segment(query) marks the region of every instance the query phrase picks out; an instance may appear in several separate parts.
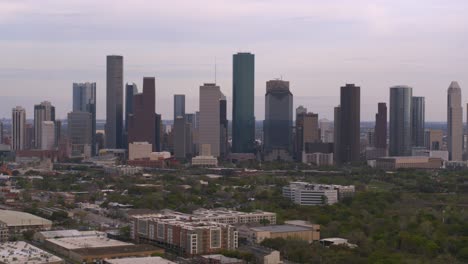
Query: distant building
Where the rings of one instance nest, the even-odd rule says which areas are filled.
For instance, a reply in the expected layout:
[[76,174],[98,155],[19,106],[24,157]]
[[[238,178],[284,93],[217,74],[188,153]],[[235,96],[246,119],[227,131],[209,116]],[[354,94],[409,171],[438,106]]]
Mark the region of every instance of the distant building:
[[340,156],[339,158],[340,153],[341,139],[340,140],[341,126],[341,108],[342,107],[338,106],[334,108],[334,163],[339,165],[340,161]]
[[[263,127],[264,133],[264,144],[265,160],[270,161],[281,159],[282,160],[292,161],[292,139],[293,117],[293,96],[289,88],[289,82],[281,80],[269,80],[266,85],[265,106],[265,118]],[[271,155],[279,150],[283,150],[285,153],[289,152],[286,157]]]
[[[266,239],[282,238],[289,239],[287,238],[301,240],[311,243],[320,239],[320,225],[294,225],[286,224],[284,225],[272,225],[268,226],[248,227],[241,227],[239,231],[240,237],[244,238],[253,243],[259,244]],[[245,233],[247,235],[244,237]]]
[[26,113],[25,109],[19,106],[16,106],[18,107],[12,109],[12,130],[11,128],[12,134],[12,150],[21,150],[25,149],[25,143],[26,121]]
[[187,157],[187,148],[190,145],[186,142],[188,138],[187,128],[188,128],[186,123],[185,116],[177,116],[174,120],[174,154],[175,158],[182,159],[188,158]]
[[55,149],[56,144],[55,143],[55,123],[52,121],[43,121],[41,125],[41,138],[40,143],[41,141],[40,149],[43,150],[51,150]]
[[91,83],[88,82],[84,83],[73,83],[73,112],[86,112],[90,113],[91,117],[91,126],[85,128],[89,131],[84,131],[84,133],[91,136],[91,142],[89,143],[91,150],[91,155],[96,155],[96,93],[96,83]]
[[244,260],[235,258],[227,257],[223,255],[219,254],[214,254],[210,255],[204,255],[199,257],[198,260],[195,260],[196,263],[205,264],[244,264],[245,262]]
[[301,161],[304,162],[303,157],[304,148],[305,144],[309,143],[320,142],[320,133],[318,125],[319,125],[318,120],[318,114],[303,112],[303,110],[296,109],[296,113],[298,113],[296,116],[296,126],[295,143],[296,157],[297,161]]
[[20,234],[25,231],[31,230],[36,231],[46,230],[50,230],[52,226],[52,221],[33,215],[28,213],[16,211],[6,210],[0,210],[0,225],[3,225],[8,230],[9,238],[15,235]]
[[276,224],[276,213],[266,212],[263,211],[245,212],[236,211],[224,209],[205,209],[201,209],[195,210],[191,216],[194,219],[202,221],[214,222],[237,225],[242,224],[260,223],[264,222],[270,224]]
[[81,157],[88,158],[92,156],[93,152],[93,117],[91,113],[86,111],[75,111],[68,113],[68,139],[71,145],[71,157]]
[[447,96],[447,148],[449,152],[449,157],[450,161],[462,161],[463,137],[463,111],[461,103],[461,88],[457,82],[453,81],[450,85],[448,89]]
[[430,150],[442,150],[443,148],[443,132],[442,130],[438,130],[430,129],[425,131],[425,147]]
[[34,264],[61,264],[65,263],[62,259],[28,243],[21,241],[16,241],[14,242],[0,243],[0,263],[5,264],[25,264],[29,263]]
[[55,120],[55,107],[51,105],[51,103],[47,101],[44,101],[39,104],[34,106],[34,145],[36,149],[43,149],[42,139],[43,139],[42,133],[43,129],[42,127],[44,123],[44,121],[50,121],[54,122]]
[[297,204],[302,205],[323,205],[328,204],[328,205],[336,203],[341,199],[346,197],[353,196],[355,191],[354,186],[328,185],[307,183],[305,182],[292,182],[288,185],[283,187],[283,196],[290,199]]
[[380,149],[387,149],[387,108],[386,103],[378,103],[378,112],[377,112],[375,120],[376,120],[374,131],[375,138],[373,147]]
[[327,143],[317,142],[309,143],[309,142],[304,144],[304,149],[302,153],[302,163],[313,164],[317,166],[332,166],[334,163],[334,143]]
[[163,258],[154,256],[156,257],[132,257],[128,258],[108,259],[104,259],[102,264],[176,264],[176,262],[173,262]]
[[339,136],[340,138],[338,147],[339,155],[337,157],[340,163],[358,162],[360,158],[360,87],[356,86],[353,84],[347,84],[341,88],[340,101],[340,118]]
[[376,168],[388,170],[394,170],[403,168],[420,169],[438,169],[442,168],[443,164],[442,158],[429,157],[423,156],[400,156],[396,157],[383,157],[376,159]]
[[233,107],[232,113],[233,117],[232,122],[232,152],[237,153],[251,153],[254,151],[255,137],[255,119],[254,110],[255,64],[255,59],[254,54],[248,53],[238,53],[233,55]]
[[423,156],[427,157],[440,158],[444,161],[449,161],[449,156],[448,151],[442,150],[436,150],[418,149],[413,149],[412,157],[413,156]]
[[224,93],[220,99],[220,156],[225,159],[230,151],[228,140],[228,129],[227,108],[227,101],[224,95]]
[[174,114],[173,121],[174,119],[174,123],[178,116],[185,117],[185,95],[181,94],[175,94],[174,97]]
[[134,114],[133,113],[133,96],[137,94],[138,92],[137,85],[134,83],[127,83],[125,86],[125,139],[124,137],[125,143],[125,148],[128,148],[128,122],[130,118],[130,115]]
[[152,152],[152,146],[150,143],[146,142],[134,142],[129,144],[129,160],[134,160],[148,158]]
[[412,144],[412,146],[419,147],[424,146],[425,126],[425,97],[418,97],[412,96],[411,113],[412,114],[411,121]]
[[113,149],[118,149],[123,147],[123,75],[123,56],[113,55],[107,56],[106,71],[107,78],[106,83],[106,123],[105,127],[106,143],[106,148]]
[[408,86],[395,86],[390,88],[390,135],[389,156],[407,156],[411,155],[411,120],[412,88]]
[[220,156],[220,137],[221,133],[220,118],[220,101],[223,97],[220,87],[215,84],[207,84],[200,86],[200,93],[199,97],[200,103],[200,113],[199,136],[199,145],[202,146],[202,145],[209,146],[211,155],[217,158]]
[[3,122],[0,121],[0,144],[3,144],[4,136],[4,129]]

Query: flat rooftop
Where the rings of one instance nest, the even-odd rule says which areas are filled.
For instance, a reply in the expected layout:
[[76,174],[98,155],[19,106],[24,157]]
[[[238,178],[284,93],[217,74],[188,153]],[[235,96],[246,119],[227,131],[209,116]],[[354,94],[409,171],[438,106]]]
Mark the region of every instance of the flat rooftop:
[[131,244],[129,245],[116,246],[108,247],[82,248],[71,250],[74,252],[84,256],[100,256],[104,255],[108,256],[118,254],[116,255],[126,254],[130,254],[132,255],[136,253],[147,252],[159,252],[163,253],[165,251],[162,249],[151,245],[143,244],[134,245],[136,244]]
[[166,259],[159,257],[133,257],[131,258],[111,259],[106,259],[104,263],[109,264],[136,264],[134,263],[143,264],[175,264],[175,262],[170,261]]
[[62,259],[58,257],[40,249],[32,245],[22,241],[15,242],[0,243],[0,263],[15,264],[23,264],[25,263],[32,264],[61,263]]
[[270,226],[255,227],[251,228],[251,229],[255,231],[268,231],[274,233],[294,232],[309,231],[313,230],[310,228],[300,226],[290,225],[272,225]]
[[7,226],[12,227],[16,226],[45,225],[52,225],[52,221],[27,213],[18,211],[6,210],[0,210],[0,222],[4,222]]
[[58,238],[73,237],[82,237],[87,236],[85,237],[92,236],[105,236],[105,232],[93,231],[88,231],[68,230],[55,230],[53,231],[46,231],[38,232],[46,239]]
[[84,248],[92,248],[109,247],[124,246],[133,245],[133,244],[120,241],[108,238],[104,236],[84,236],[82,237],[73,237],[59,238],[47,239],[46,241],[54,244],[66,249],[70,250]]

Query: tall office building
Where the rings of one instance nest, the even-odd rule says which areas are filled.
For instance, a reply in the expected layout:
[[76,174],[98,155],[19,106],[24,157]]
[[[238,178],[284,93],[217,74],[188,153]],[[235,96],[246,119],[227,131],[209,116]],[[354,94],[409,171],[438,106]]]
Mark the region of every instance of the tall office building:
[[266,82],[265,107],[265,118],[263,127],[264,133],[264,150],[267,158],[272,151],[287,151],[291,157],[292,149],[292,139],[293,117],[293,96],[289,88],[289,82],[281,80],[271,80]]
[[233,112],[232,129],[232,152],[237,153],[250,153],[254,151],[255,137],[254,95],[254,74],[255,70],[254,61],[254,55],[250,53],[238,53],[233,55]]
[[174,95],[174,106],[173,104],[174,110],[174,118],[173,120],[175,121],[177,117],[181,116],[184,117],[185,115],[185,95],[181,94],[178,94]]
[[11,131],[12,135],[12,142],[11,144],[12,150],[23,150],[25,145],[25,135],[26,117],[26,113],[25,109],[19,106],[16,106],[18,107],[12,109],[12,127]]
[[424,97],[416,97],[412,96],[412,103],[411,107],[412,109],[411,113],[412,115],[411,122],[412,144],[413,147],[424,147],[425,125],[425,101]]
[[174,138],[174,156],[179,159],[184,159],[187,157],[186,126],[186,121],[184,116],[177,116],[174,121],[174,134],[173,132]]
[[0,144],[3,144],[4,132],[4,127],[2,122],[0,120]]
[[36,149],[41,149],[43,145],[41,141],[43,137],[42,138],[42,134],[43,128],[42,130],[43,122],[46,121],[55,121],[55,107],[51,105],[51,103],[47,101],[44,101],[39,104],[34,106],[34,145]]
[[380,102],[382,103],[378,103],[378,113],[376,114],[376,118],[374,132],[374,147],[377,148],[382,149],[386,149],[387,147],[387,108],[386,103]]
[[408,86],[395,86],[390,88],[390,120],[389,131],[390,133],[389,156],[411,156],[411,114],[412,106],[411,108],[412,100],[412,88]]
[[220,100],[220,155],[221,157],[225,157],[227,156],[229,151],[228,138],[228,129],[227,108],[227,102],[226,98],[223,94]]
[[318,114],[302,112],[298,112],[296,108],[296,123],[295,148],[296,154],[295,152],[295,157],[297,161],[302,162],[302,156],[304,149],[305,143],[313,143],[321,141],[320,137],[319,126]]
[[353,84],[347,84],[340,88],[340,107],[341,111],[340,116],[340,133],[339,158],[341,163],[355,162],[360,160],[360,87],[356,86]]
[[41,131],[41,145],[40,149],[43,150],[51,150],[55,149],[55,123],[52,121],[44,121],[42,122]]
[[105,129],[106,147],[113,149],[123,147],[123,57],[116,55],[109,55],[107,58],[106,99],[106,124]]
[[27,124],[26,122],[25,130],[24,147],[24,149],[29,150],[34,148],[34,126],[31,124]]
[[61,120],[55,120],[54,124],[55,130],[55,147],[58,147],[61,139],[62,133],[62,129],[61,131],[62,125],[62,124]]
[[125,87],[125,121],[124,142],[124,148],[128,148],[128,126],[129,116],[134,113],[133,112],[133,96],[138,93],[137,85],[134,83],[127,83]]
[[75,111],[68,113],[68,138],[71,145],[71,157],[82,157],[87,158],[92,155],[92,137],[93,117],[91,113],[86,111]]
[[[86,112],[90,113],[92,118],[91,122],[90,133],[92,138],[91,147],[91,154],[96,156],[96,83],[91,83],[88,82],[84,83],[73,83],[73,112]],[[89,132],[85,132],[86,134]]]
[[220,157],[220,128],[221,130],[220,121],[220,99],[224,97],[221,91],[220,92],[220,87],[215,84],[210,83],[206,83],[202,86],[200,86],[199,97],[200,116],[199,125],[199,141],[198,139],[199,148],[201,151],[201,146],[205,145],[210,147],[210,151],[212,156],[216,157]]
[[461,89],[459,85],[456,81],[452,81],[448,89],[447,98],[447,148],[449,152],[449,160],[456,161],[462,161],[463,135],[463,112],[461,102]]
[[162,151],[162,144],[164,132],[163,129],[162,118],[160,114],[155,114],[155,149],[157,152]]
[[156,124],[155,101],[155,77],[144,77],[143,82],[143,89],[142,93],[133,96],[133,114],[129,115],[128,143],[139,142],[147,142],[151,144],[154,152],[157,148],[156,143]]
[[342,107],[338,106],[334,108],[334,160],[335,164],[339,164],[340,162],[340,149],[341,143],[340,145],[341,137],[340,139],[341,129],[341,108]]

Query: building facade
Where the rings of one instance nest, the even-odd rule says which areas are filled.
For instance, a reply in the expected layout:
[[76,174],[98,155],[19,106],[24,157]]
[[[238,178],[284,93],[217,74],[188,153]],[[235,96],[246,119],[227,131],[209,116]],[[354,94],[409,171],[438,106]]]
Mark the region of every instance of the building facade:
[[425,125],[425,97],[418,97],[412,96],[412,103],[411,107],[412,111],[411,125],[412,141],[412,147],[424,147]]
[[233,55],[233,106],[232,141],[232,152],[237,153],[250,153],[254,151],[255,137],[255,126],[254,103],[255,69],[254,58],[254,54],[248,53],[238,53]]
[[42,147],[42,130],[43,132],[42,126],[44,121],[50,121],[54,122],[55,120],[55,108],[50,102],[46,101],[44,101],[39,104],[34,106],[34,145],[36,149],[41,149]]
[[174,97],[174,115],[173,119],[174,121],[180,116],[185,117],[185,95],[181,94],[175,94]]
[[447,149],[449,152],[449,161],[462,161],[463,139],[463,112],[461,102],[461,88],[457,82],[453,81],[450,85],[448,89],[447,96]]
[[376,148],[383,149],[387,149],[387,108],[386,103],[378,103],[378,112],[376,115],[376,122],[374,130],[374,147]]
[[220,157],[220,137],[221,133],[220,116],[220,101],[223,97],[220,87],[215,84],[207,83],[200,87],[199,94],[200,106],[199,141],[199,148],[201,151],[203,145],[209,146],[210,150],[212,156],[216,157]]
[[412,88],[408,86],[395,86],[390,88],[390,127],[389,131],[390,133],[389,156],[407,156],[411,155],[411,120]]
[[91,134],[91,143],[89,143],[91,150],[93,156],[96,155],[96,83],[92,83],[86,82],[88,83],[73,83],[73,112],[87,112],[91,114],[91,127],[85,127],[91,131],[89,133],[85,132],[86,135]]
[[92,151],[93,147],[93,117],[91,113],[86,111],[75,111],[68,113],[68,136],[69,142],[71,146],[71,157],[80,157],[89,158],[93,153]]
[[18,106],[14,108],[13,107],[12,112],[12,150],[21,150],[25,149],[25,143],[26,121],[26,111],[23,107]]
[[340,101],[340,130],[339,134],[340,140],[338,148],[339,152],[338,160],[342,163],[356,162],[360,160],[360,87],[356,86],[353,84],[347,84],[341,88]]
[[40,149],[43,150],[54,150],[56,145],[55,144],[55,123],[52,121],[43,121],[41,127],[41,145]]
[[106,148],[114,149],[123,147],[123,56],[113,55],[107,56],[106,85],[106,123],[105,128],[106,144]]

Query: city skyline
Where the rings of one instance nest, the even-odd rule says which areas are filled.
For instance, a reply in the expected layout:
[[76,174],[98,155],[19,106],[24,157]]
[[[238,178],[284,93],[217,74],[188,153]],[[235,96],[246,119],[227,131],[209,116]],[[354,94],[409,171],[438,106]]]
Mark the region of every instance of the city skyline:
[[[440,98],[445,95],[446,84],[456,79],[463,88],[468,81],[463,69],[468,68],[467,51],[466,2],[456,1],[442,4],[437,1],[414,2],[400,1],[355,1],[351,2],[337,1],[298,1],[293,5],[280,1],[234,1],[230,3],[220,3],[204,0],[203,4],[214,7],[197,12],[192,12],[200,3],[184,3],[184,9],[177,8],[179,2],[139,1],[139,5],[120,3],[110,10],[106,9],[110,2],[72,1],[60,2],[8,1],[0,3],[0,26],[4,32],[0,46],[3,58],[0,79],[7,89],[2,90],[0,117],[8,117],[11,108],[22,104],[28,113],[33,112],[31,106],[40,95],[57,106],[57,119],[65,119],[71,97],[66,88],[74,82],[97,82],[97,118],[102,119],[105,115],[105,54],[119,54],[125,56],[124,82],[136,82],[140,88],[142,76],[156,76],[157,92],[157,111],[168,121],[172,115],[172,105],[168,103],[173,94],[187,94],[187,113],[198,109],[197,91],[200,84],[214,81],[215,57],[217,66],[217,84],[221,86],[228,99],[228,116],[231,120],[230,107],[232,100],[231,55],[239,51],[250,51],[256,55],[255,97],[262,98],[264,82],[273,78],[283,78],[289,80],[298,103],[303,105],[329,119],[333,119],[333,107],[339,103],[338,87],[345,83],[354,83],[362,88],[362,120],[373,120],[374,106],[371,102],[388,102],[387,88],[396,85],[407,85],[413,87],[416,94],[426,97],[426,121],[445,121],[445,114],[438,110],[446,107]],[[264,117],[264,104],[260,102],[255,104],[256,120]],[[307,96],[314,96],[309,105],[298,100]],[[328,99],[326,106],[315,104]]]

